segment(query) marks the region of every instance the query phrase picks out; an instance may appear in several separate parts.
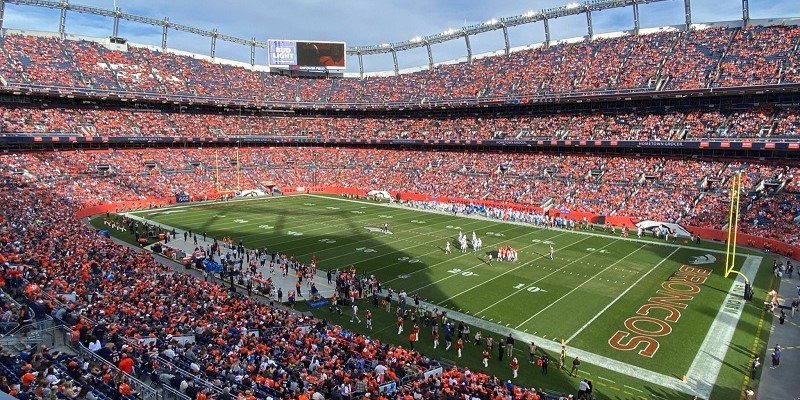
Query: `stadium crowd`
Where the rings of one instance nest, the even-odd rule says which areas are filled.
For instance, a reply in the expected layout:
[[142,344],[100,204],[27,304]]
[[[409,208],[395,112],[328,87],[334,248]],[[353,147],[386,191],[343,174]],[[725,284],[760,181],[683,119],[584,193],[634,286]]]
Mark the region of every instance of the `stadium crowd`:
[[[501,382],[479,371],[472,373],[452,367],[423,379],[420,374],[438,365],[416,351],[386,344],[228,291],[226,286],[172,271],[146,255],[116,244],[74,218],[75,209],[94,202],[103,202],[106,198],[89,198],[87,193],[75,196],[58,184],[69,184],[64,176],[86,174],[84,162],[111,163],[125,159],[109,153],[93,161],[91,154],[82,154],[55,172],[47,157],[34,162],[25,155],[4,155],[1,166],[3,211],[0,217],[0,274],[6,291],[30,304],[35,315],[50,315],[71,327],[75,340],[132,376],[149,375],[152,380],[169,384],[194,399],[273,398],[350,398],[370,392],[373,399],[409,399],[416,393],[454,398],[464,395],[540,399],[540,392]],[[57,398],[136,399],[126,375],[118,374],[98,365],[42,348],[26,349],[16,355],[6,350],[0,358],[0,388],[22,399]],[[397,394],[378,396],[378,386],[391,382],[399,383]],[[128,189],[111,183],[105,189],[117,195]],[[194,343],[180,343],[174,338],[189,334],[195,337]],[[146,152],[139,160],[157,157],[155,152]],[[137,170],[135,161],[120,167]],[[0,298],[7,311],[14,307]],[[399,386],[410,376],[410,386]],[[75,297],[67,302],[65,293]]]
[[44,108],[0,107],[0,132],[41,135],[48,134],[66,134],[82,136],[223,137],[248,135],[269,136],[296,136],[335,139],[349,138],[370,139],[466,139],[649,140],[696,140],[710,138],[764,139],[777,140],[797,137],[800,133],[800,108],[762,105],[745,111],[740,110],[710,111],[633,112],[539,115],[453,117],[449,118],[305,117],[270,116],[169,112],[122,109]]
[[[718,225],[725,221],[726,201],[704,202],[705,196],[725,200],[725,179],[741,171],[747,193],[744,230],[798,244],[798,194],[797,169],[741,163],[718,163],[684,160],[486,153],[481,155],[365,150],[241,149],[238,158],[230,150],[173,150],[99,151],[1,155],[0,174],[3,178],[0,259],[6,289],[25,294],[38,313],[51,314],[69,324],[81,342],[120,366],[169,384],[196,398],[215,396],[311,398],[318,392],[327,398],[343,391],[375,393],[379,385],[434,368],[435,364],[417,352],[383,343],[228,292],[224,287],[169,270],[146,256],[115,244],[73,218],[76,208],[128,199],[169,196],[197,185],[215,185],[216,162],[223,163],[221,178],[227,187],[237,180],[231,161],[238,159],[245,187],[258,187],[268,176],[287,187],[311,184],[310,166],[313,161],[318,185],[391,188],[404,191],[429,190],[434,194],[513,201],[551,202],[555,207],[583,207],[609,214],[641,211],[640,217]],[[97,389],[111,397],[131,392],[125,376],[97,370],[74,359],[39,353],[50,361],[31,364],[35,351],[20,358],[7,359],[3,371],[9,386],[21,398],[43,397]],[[405,398],[414,392],[537,399],[537,391],[507,385],[481,373],[447,368],[441,376],[413,381],[392,398]],[[194,333],[197,342],[183,345],[169,338]],[[48,379],[50,365],[72,378]],[[54,294],[74,292],[77,300],[69,304]]]
[[177,193],[206,193],[227,190],[264,188],[269,181],[289,190],[299,187],[320,186],[366,188],[513,203],[524,205],[589,212],[602,215],[621,216],[722,229],[727,221],[727,189],[729,177],[741,172],[747,195],[743,200],[744,232],[781,240],[794,245],[799,243],[797,196],[798,168],[758,164],[638,157],[565,156],[550,154],[488,153],[452,153],[413,151],[282,148],[278,149],[251,148],[195,149],[84,151],[32,154],[8,154],[0,156],[3,168],[34,182],[45,182],[59,189],[59,193],[82,207],[119,201],[173,196]]
[[347,78],[302,78],[273,74],[155,49],[127,45],[127,51],[116,50],[96,42],[84,40],[63,40],[57,37],[10,34],[0,40],[1,72],[6,83],[39,86],[173,96],[241,100],[258,104],[265,102],[358,103],[457,101],[482,98],[517,97],[612,91],[679,89],[746,86],[798,82],[798,43],[800,27],[784,25],[736,28],[709,27],[682,32],[672,29],[662,29],[650,34],[635,36],[627,35],[528,48],[505,55],[490,56],[467,63],[439,65],[430,70],[387,77]]
[[[75,219],[74,212],[83,207],[125,201],[280,185],[288,190],[318,186],[366,188],[513,203],[550,209],[583,211],[722,229],[728,218],[727,182],[735,173],[744,176],[743,232],[800,246],[799,167],[736,162],[578,155],[287,148],[246,148],[76,151],[0,154],[0,273],[5,289],[32,305],[36,315],[48,314],[68,324],[79,342],[132,375],[146,374],[195,398],[348,398],[370,392],[376,400],[378,387],[388,382],[409,383],[391,397],[406,400],[436,394],[446,398],[540,399],[540,392],[505,383],[483,373],[448,367],[440,375],[418,380],[419,375],[438,366],[417,351],[383,343],[228,291],[225,286],[172,271],[147,256],[113,243]],[[367,103],[416,102],[623,90],[689,89],[800,82],[800,28],[793,26],[714,28],[684,32],[666,29],[652,34],[555,44],[399,76],[364,78],[299,78],[262,72],[132,45],[120,52],[95,42],[13,34],[0,38],[0,72],[6,83],[71,88],[261,102]],[[207,136],[265,135],[395,139],[555,139],[674,140],[698,138],[781,138],[800,134],[799,109],[765,105],[746,110],[631,112],[453,118],[345,118],[263,116],[246,113],[181,113],[119,109],[0,106],[1,132],[95,136]],[[15,357],[5,350],[0,357],[0,389],[23,399],[64,397],[135,398],[127,378],[45,349],[27,349]],[[0,298],[5,319],[13,309],[27,323],[26,311]],[[182,344],[174,338],[193,333],[197,342]],[[76,296],[70,303],[59,292]]]

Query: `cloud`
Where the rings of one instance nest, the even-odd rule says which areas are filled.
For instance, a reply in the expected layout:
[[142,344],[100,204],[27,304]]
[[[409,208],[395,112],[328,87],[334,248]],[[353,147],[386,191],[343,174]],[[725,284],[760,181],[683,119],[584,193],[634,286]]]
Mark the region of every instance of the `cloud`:
[[[241,37],[262,40],[270,38],[344,41],[353,46],[401,42],[416,36],[427,36],[452,28],[481,23],[493,18],[499,18],[566,5],[565,0],[506,0],[502,1],[424,0],[385,1],[375,0],[352,0],[337,2],[319,0],[271,1],[229,0],[224,1],[198,0],[116,0],[116,5],[126,12],[162,20],[166,15],[173,22]],[[4,27],[48,31],[57,31],[59,11],[6,4]],[[692,0],[694,21],[716,21],[741,19],[741,0]],[[672,0],[641,6],[642,26],[680,24],[683,20],[683,0]],[[112,19],[70,12],[67,18],[67,32],[77,34],[102,37],[111,34]],[[800,0],[750,0],[752,18],[800,16]],[[594,32],[599,33],[633,28],[631,8],[593,13]],[[161,27],[121,21],[119,34],[135,43],[161,45]],[[205,54],[210,53],[210,39],[171,30],[168,35],[168,47]],[[551,21],[553,40],[586,35],[586,20],[584,15]],[[543,41],[542,23],[508,29],[512,47]],[[502,32],[496,31],[470,37],[475,54],[502,49],[504,45]],[[463,39],[452,42],[434,46],[434,61],[443,61],[467,56]],[[250,50],[247,46],[225,45],[219,43],[217,56],[246,62],[250,62]],[[401,67],[427,64],[427,52],[423,49],[397,54]],[[392,56],[364,56],[365,68],[369,71],[393,69]],[[114,0],[74,0],[70,3],[109,9],[113,8]],[[357,57],[348,57],[349,72],[358,72]],[[258,62],[265,62],[265,53],[259,49]]]

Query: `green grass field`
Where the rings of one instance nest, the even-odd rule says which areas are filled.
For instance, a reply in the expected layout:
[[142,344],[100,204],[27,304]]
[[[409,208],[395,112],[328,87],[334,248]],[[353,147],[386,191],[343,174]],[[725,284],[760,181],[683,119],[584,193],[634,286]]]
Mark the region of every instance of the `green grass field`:
[[[379,278],[385,287],[419,294],[425,303],[463,315],[464,320],[496,338],[514,332],[518,340],[535,337],[542,348],[557,348],[563,339],[567,344],[569,365],[574,353],[585,352],[597,357],[596,365],[583,364],[582,368],[605,398],[687,398],[680,391],[638,374],[644,370],[676,381],[690,371],[707,333],[720,312],[734,279],[722,277],[725,257],[717,243],[688,244],[652,239],[637,240],[601,232],[547,230],[528,225],[424,211],[372,202],[320,196],[291,196],[244,201],[180,206],[135,213],[154,222],[220,238],[227,235],[247,246],[282,252],[308,262],[315,255],[320,269],[355,267]],[[714,270],[701,284],[675,287],[699,290],[695,293],[653,308],[646,317],[636,312],[664,289],[662,285],[697,257],[711,262],[693,267]],[[719,372],[718,382],[725,382],[726,387],[715,387],[711,398],[727,398],[741,387],[742,365],[750,355],[728,352]],[[740,325],[732,341],[750,348],[760,316],[758,307],[748,303],[737,306],[743,310]],[[548,378],[547,384],[534,375],[522,379],[522,383],[566,390],[577,385],[577,378]],[[454,239],[460,231],[470,237],[474,231],[483,241],[483,251],[461,253]],[[487,254],[502,246],[512,246],[520,254],[517,262],[487,262]],[[619,349],[636,335],[650,337],[628,350]],[[760,255],[742,253],[736,263],[761,262]],[[431,350],[428,342],[420,344],[425,353],[452,360],[454,356]],[[619,330],[629,334],[613,348],[609,341]],[[768,268],[760,268],[759,280],[768,286]],[[506,361],[496,372],[501,378],[509,374]],[[374,336],[392,338],[394,331],[372,332]],[[476,349],[468,362],[477,367],[480,359]],[[444,254],[445,242],[451,241],[452,254]],[[527,358],[526,344],[516,346],[525,351],[518,356]],[[548,255],[551,243],[556,252],[552,261]],[[379,231],[388,222],[391,234]],[[347,327],[347,322],[322,314]],[[634,316],[639,320],[631,325],[625,322]],[[376,326],[385,318],[376,314]],[[633,370],[622,369],[614,365],[632,366]],[[401,345],[406,337],[394,337]],[[549,351],[557,361],[558,352]],[[654,352],[652,342],[659,344]]]

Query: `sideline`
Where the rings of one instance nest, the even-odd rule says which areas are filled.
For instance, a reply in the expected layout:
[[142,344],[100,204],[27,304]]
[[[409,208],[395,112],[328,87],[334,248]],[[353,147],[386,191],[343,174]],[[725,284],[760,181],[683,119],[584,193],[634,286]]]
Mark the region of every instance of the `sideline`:
[[[567,231],[575,234],[618,239],[622,241],[628,241],[644,243],[675,248],[680,248],[722,254],[727,253],[723,250],[719,250],[680,244],[670,243],[654,238],[651,240],[642,239],[631,237],[626,238],[621,236],[617,237],[610,235],[606,235],[580,230],[570,230],[558,228],[549,229],[525,222],[500,220],[480,215],[457,214],[456,217],[461,218],[468,218],[479,219],[489,221],[501,221],[502,223],[518,225],[538,229],[546,230]],[[367,203],[379,206],[408,209],[437,214],[450,214],[442,211],[422,208],[416,208],[394,203],[390,204],[378,203]],[[365,203],[357,200],[313,194],[302,194],[305,196],[315,197],[325,199],[332,199],[346,202]],[[712,241],[705,241],[708,243],[717,243]],[[748,254],[740,254],[744,256]]]
[[[695,383],[701,392],[710,394],[712,390],[723,365],[724,360],[744,308],[746,302],[743,298],[744,290],[744,277],[737,275],[728,292],[719,311],[709,329],[700,348],[687,373],[687,379]],[[747,276],[750,282],[754,282],[757,272],[762,261],[762,257],[754,256],[748,256],[740,271]]]
[[[568,350],[571,355],[580,357],[581,361],[612,371],[629,376],[667,388],[691,395],[696,395],[707,398],[708,394],[699,391],[697,386],[688,382],[683,382],[679,379],[622,362],[611,358],[575,348],[571,348]],[[559,354],[561,349],[560,341],[556,339],[548,339],[507,327],[452,310],[446,310],[450,319],[461,321],[486,331],[493,332],[504,336],[510,332],[517,341],[528,343],[533,342],[540,348],[544,349],[554,354]],[[420,303],[428,309],[438,308],[441,312],[441,307],[425,302]]]
[[[743,301],[740,296],[743,292],[744,285],[742,277],[737,277],[728,292],[720,310],[711,325],[698,353],[689,369],[686,382],[674,377],[662,374],[628,364],[603,356],[573,348],[569,350],[587,362],[623,374],[636,377],[655,384],[692,395],[696,395],[706,398],[710,396],[722,366],[725,355],[743,310]],[[452,310],[447,310],[450,316],[480,328],[497,333],[510,332],[527,342],[534,341],[546,350],[558,353],[560,349],[559,343],[484,320]],[[636,238],[624,238],[620,237],[615,239],[671,247],[675,248],[670,256],[680,249],[685,249],[723,254],[725,251],[692,246],[674,244]],[[741,271],[753,282],[763,257],[748,254]],[[389,207],[406,208],[437,214],[447,214],[443,211],[417,208],[394,204],[377,204]],[[458,217],[463,217],[493,221],[497,219],[479,215],[469,215],[459,214]],[[512,221],[502,221],[506,223],[537,228],[541,227],[527,223]],[[316,195],[307,195],[322,198],[334,198],[340,201],[361,203],[361,201]],[[609,236],[583,231],[572,231],[577,234],[600,237]],[[425,302],[420,302],[428,307],[441,307]]]

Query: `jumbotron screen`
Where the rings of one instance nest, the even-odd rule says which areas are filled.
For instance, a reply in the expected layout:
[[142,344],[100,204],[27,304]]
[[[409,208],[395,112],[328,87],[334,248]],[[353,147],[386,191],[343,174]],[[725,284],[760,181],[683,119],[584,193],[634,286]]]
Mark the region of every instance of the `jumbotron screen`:
[[284,40],[273,40],[271,38],[268,42],[268,63],[270,67],[287,67],[290,69],[346,69],[346,44],[343,42],[319,42]]

